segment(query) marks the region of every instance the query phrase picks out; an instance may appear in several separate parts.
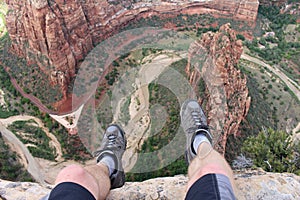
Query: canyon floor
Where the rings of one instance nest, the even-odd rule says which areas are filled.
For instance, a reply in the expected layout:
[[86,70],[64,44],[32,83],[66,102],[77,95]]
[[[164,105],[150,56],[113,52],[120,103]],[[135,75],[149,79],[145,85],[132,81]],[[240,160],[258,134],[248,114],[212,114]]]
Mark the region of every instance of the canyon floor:
[[[58,141],[52,133],[50,133],[40,119],[32,116],[20,115],[0,120],[0,125],[3,136],[8,140],[13,150],[16,151],[20,158],[20,161],[37,180],[42,183],[46,182],[52,184],[53,184],[56,176],[61,169],[67,165],[77,163],[74,161],[64,161],[62,158],[62,153],[61,146]],[[128,171],[133,167],[137,158],[137,149],[140,148],[142,142],[147,139],[149,132],[149,124],[150,120],[149,109],[149,94],[148,87],[137,87],[141,89],[136,90],[131,97],[132,101],[129,107],[130,119],[128,125],[124,126],[127,133],[137,133],[128,135],[128,147],[124,157],[125,170]],[[56,158],[56,162],[49,161],[44,159],[33,158],[27,149],[26,144],[24,144],[15,137],[14,134],[7,130],[8,125],[16,121],[27,121],[30,120],[34,120],[47,134],[51,141],[51,145],[55,148],[57,153]],[[149,59],[152,61],[141,67],[141,74],[147,73],[147,78],[146,83],[149,83],[163,71],[163,67],[160,71],[154,70],[155,66],[162,66],[166,67],[181,58],[176,56],[171,57],[165,54]],[[244,54],[242,58],[246,59],[252,62],[258,63],[262,65],[266,65],[264,62]],[[114,115],[114,122],[118,122],[120,117],[121,108],[118,106]],[[298,126],[293,128],[294,138],[299,137],[300,122]],[[291,85],[290,80],[283,75],[280,75],[281,79],[289,86]],[[299,89],[294,86],[290,89],[296,93],[299,93]],[[146,80],[136,80],[138,85]],[[85,163],[90,164],[94,163],[94,159]],[[138,97],[140,104],[138,105],[136,100]],[[277,69],[273,73],[279,73]],[[2,91],[1,96],[3,97],[4,93]],[[119,103],[123,101],[121,98]],[[5,103],[2,99],[3,105]],[[14,139],[7,139],[12,137]],[[142,75],[141,77],[146,78]]]

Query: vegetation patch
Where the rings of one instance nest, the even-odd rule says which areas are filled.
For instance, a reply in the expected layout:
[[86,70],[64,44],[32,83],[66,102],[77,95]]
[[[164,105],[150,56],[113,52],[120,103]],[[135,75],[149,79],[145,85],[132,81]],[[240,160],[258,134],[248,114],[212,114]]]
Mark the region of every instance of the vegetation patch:
[[23,97],[14,87],[10,80],[10,77],[4,69],[4,66],[0,64],[0,77],[1,81],[0,83],[0,87],[4,92],[5,93],[4,97],[6,104],[6,106],[0,108],[0,118],[8,118],[8,117],[20,114],[27,114],[35,116],[41,116],[41,114],[38,108],[32,103],[31,103],[29,99]]
[[[262,21],[264,21],[262,31],[261,37],[255,38],[251,41],[245,41],[245,45],[248,47],[252,54],[260,57],[267,61],[271,64],[274,64],[282,70],[289,77],[295,81],[299,84],[300,76],[299,72],[300,68],[299,61],[298,63],[300,52],[300,41],[296,39],[300,35],[300,31],[296,27],[296,16],[288,13],[281,13],[280,8],[275,6],[269,7],[259,6],[259,15]],[[294,27],[292,32],[291,27]]]
[[26,145],[33,156],[50,160],[55,160],[56,153],[54,148],[50,146],[50,140],[46,134],[38,125],[34,120],[30,120],[28,121],[17,121],[10,125],[9,128],[21,141],[22,143]]
[[127,125],[130,119],[129,107],[131,102],[131,97],[127,97],[127,99],[122,103],[121,108],[120,118],[121,122],[125,124],[126,125]]
[[229,162],[233,161],[241,152],[241,147],[245,139],[251,136],[257,136],[260,131],[265,128],[270,128],[274,130],[286,130],[287,127],[295,127],[299,121],[300,117],[300,113],[298,111],[300,108],[300,104],[297,99],[295,99],[293,94],[289,93],[289,89],[279,78],[263,67],[245,60],[241,60],[239,65],[240,70],[247,76],[247,86],[249,90],[249,95],[251,98],[251,102],[248,114],[246,118],[242,123],[240,128],[241,134],[237,137],[230,135],[228,138],[226,148],[226,157]]
[[101,104],[99,104],[96,110],[97,121],[101,124],[102,129],[104,129],[105,130],[109,124],[111,124],[113,120],[113,115],[111,111],[112,110],[110,100],[107,96],[103,98]]
[[[179,127],[179,113],[180,109],[175,95],[171,91],[164,87],[153,83],[149,84],[150,100],[150,105],[154,105],[158,104],[163,105],[167,113],[167,117],[166,122],[161,130],[153,136],[148,138],[144,143],[141,148],[140,153],[145,153],[154,152],[169,144],[177,132],[177,130]],[[151,178],[157,177],[172,176],[178,174],[184,174],[187,172],[187,168],[186,163],[183,156],[182,156],[171,164],[163,168],[153,172],[144,173],[138,174],[134,174],[128,173],[126,176],[128,181],[142,181]],[[139,157],[134,167],[133,171],[139,171],[143,172],[143,166],[149,165],[149,162],[153,163],[157,163],[157,166],[161,166],[163,162],[160,155],[157,153],[151,157],[151,162],[144,157]],[[166,152],[170,158],[175,156],[171,154],[179,154],[174,148],[174,152]],[[155,130],[151,132],[156,132]]]
[[18,93],[16,89],[13,86],[10,81],[10,77],[9,76],[6,72],[1,64],[0,65],[0,87],[4,92],[4,99],[6,103],[6,105],[0,107],[0,118],[7,118],[11,116],[19,114],[19,109],[15,108],[13,98],[10,98],[18,95]]
[[[150,133],[152,133],[150,137],[145,141],[141,148],[140,153],[147,153],[154,152],[150,162],[148,157],[143,156],[139,157],[134,167],[133,171],[139,171],[143,172],[143,166],[149,165],[149,162],[158,164],[156,166],[162,166],[164,162],[161,158],[170,157],[175,157],[178,153],[178,149],[174,149],[171,151],[165,152],[161,151],[158,153],[155,151],[160,150],[165,146],[168,145],[175,136],[179,128],[180,122],[180,106],[176,97],[169,89],[161,85],[157,84],[154,82],[148,85],[150,97],[149,95],[150,106],[161,105],[166,112],[166,121],[163,127],[159,130],[155,127],[151,127]],[[187,174],[187,167],[186,162],[183,155],[169,165],[162,168],[156,171],[144,173],[137,174],[127,173],[125,178],[129,181],[141,181],[152,178],[159,177],[169,176],[173,176],[177,174]],[[173,67],[177,70],[182,72],[186,65],[186,61],[181,60],[172,64],[171,67]],[[182,133],[183,138],[185,133]],[[182,151],[182,155],[185,153]],[[180,145],[185,145],[185,143]]]
[[11,151],[9,147],[4,141],[1,132],[0,133],[0,179],[8,180],[13,181],[22,181],[26,182],[28,181],[32,182],[34,180],[33,179],[29,173],[25,170],[24,171],[24,166],[22,166],[19,162],[19,160],[15,152]]
[[[43,73],[37,64],[28,65],[27,61],[23,58],[18,57],[9,51],[11,44],[10,38],[6,33],[0,40],[0,60],[1,60],[0,64],[4,67],[9,69],[10,76],[14,78],[24,91],[26,93],[31,94],[41,100],[41,102],[51,108],[51,104],[61,100],[62,94],[59,85],[53,86],[50,83],[49,76]],[[42,55],[39,59],[44,62],[46,58]]]
[[242,149],[243,153],[253,159],[254,163],[254,167],[260,167],[267,171],[273,172],[277,172],[281,173],[286,172],[294,173],[300,176],[300,143],[296,144],[292,142],[290,135],[283,131],[275,131],[272,129],[269,129],[262,131],[256,136],[252,136],[248,138],[244,143]]
[[[33,156],[50,160],[55,160],[56,154],[55,149],[49,144],[50,140],[42,129],[38,127],[35,121],[31,120],[27,121],[17,121],[8,127],[28,148],[30,152]],[[42,120],[52,133],[56,136],[62,147],[63,153],[63,157],[68,160],[84,161],[93,158],[82,143],[78,135],[70,135],[65,128],[49,117],[49,115],[44,115],[42,114],[38,116]]]
[[[300,110],[300,103],[298,100],[281,79],[272,73],[266,68],[256,64],[249,62],[245,61],[241,61],[241,68],[243,72],[248,74],[248,83],[249,93],[252,99],[251,105],[256,106],[262,104],[267,104],[254,109],[253,111],[258,115],[263,107],[269,107],[270,110],[272,110],[272,115],[267,118],[262,118],[258,116],[256,117],[260,120],[262,119],[263,123],[258,123],[262,125],[260,126],[269,127],[275,129],[284,130],[288,125],[287,119],[293,119],[292,126],[296,126],[300,118],[300,113],[296,111]],[[261,129],[254,129],[257,134]],[[271,124],[263,125],[270,120]],[[259,100],[255,97],[259,95],[261,99]],[[252,108],[250,108],[250,112],[252,112]],[[284,115],[281,114],[284,113]]]
[[178,61],[177,61],[173,63],[172,63],[170,67],[171,67],[176,70],[182,75],[186,78],[188,78],[187,73],[186,75],[185,69],[188,63],[187,59],[182,59]]
[[91,154],[90,154],[82,143],[82,142],[78,135],[70,135],[66,129],[60,124],[54,120],[47,114],[43,114],[39,112],[36,116],[36,117],[40,118],[49,130],[52,134],[53,133],[58,140],[61,145],[63,153],[63,157],[67,160],[85,161],[90,159],[92,158]]
[[[107,126],[112,123],[113,117],[111,101],[112,95],[112,91],[116,84],[123,84],[117,81],[122,81],[126,82],[127,78],[130,79],[129,81],[133,80],[133,77],[126,77],[122,79],[119,78],[122,76],[127,76],[129,75],[128,71],[131,69],[143,64],[144,60],[147,56],[152,55],[158,54],[162,52],[160,49],[148,48],[141,48],[143,49],[138,49],[127,54],[122,55],[117,59],[113,61],[109,68],[111,69],[109,73],[105,76],[105,82],[101,83],[98,87],[95,95],[97,103],[96,111],[97,119],[103,129],[106,129]],[[129,97],[122,103],[121,108],[120,119],[122,123],[127,124],[130,119],[129,106],[131,102],[131,98]]]
[[62,147],[63,153],[64,158],[68,159],[81,160],[83,161],[91,158],[91,156],[81,142],[81,141],[77,135],[73,136],[69,135],[68,131],[64,127],[54,120],[47,114],[41,113],[38,107],[37,107],[27,99],[21,96],[21,94],[15,89],[10,80],[9,76],[0,63],[0,86],[2,90],[3,90],[5,94],[5,98],[6,106],[0,108],[0,118],[9,118],[7,117],[23,114],[34,116],[42,120],[45,125],[49,130],[51,132],[56,136]]

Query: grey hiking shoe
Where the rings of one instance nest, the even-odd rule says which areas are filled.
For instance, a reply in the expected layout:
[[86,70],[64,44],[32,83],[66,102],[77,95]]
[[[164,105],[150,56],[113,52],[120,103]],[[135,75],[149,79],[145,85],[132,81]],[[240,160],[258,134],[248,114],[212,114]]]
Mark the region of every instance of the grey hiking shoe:
[[181,119],[181,125],[186,135],[187,139],[186,150],[185,154],[187,163],[189,164],[194,157],[196,156],[196,152],[193,147],[193,143],[194,139],[197,134],[202,134],[207,137],[211,144],[212,144],[212,137],[209,131],[209,129],[207,123],[207,119],[201,107],[196,100],[187,100],[182,104],[180,113]]
[[114,159],[116,167],[114,171],[110,177],[111,183],[111,189],[118,188],[123,186],[125,182],[125,175],[124,170],[122,164],[122,157],[126,149],[127,142],[126,139],[125,132],[117,125],[113,124],[113,125],[108,126],[104,135],[103,138],[101,146],[94,154],[95,157],[97,157],[97,163],[105,156],[110,156]]

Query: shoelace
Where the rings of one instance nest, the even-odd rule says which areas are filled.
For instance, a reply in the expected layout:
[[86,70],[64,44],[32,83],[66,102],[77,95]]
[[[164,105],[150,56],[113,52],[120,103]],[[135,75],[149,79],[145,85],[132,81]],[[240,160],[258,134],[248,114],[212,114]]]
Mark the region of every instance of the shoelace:
[[201,115],[200,113],[196,111],[192,111],[192,113],[191,111],[192,117],[194,121],[195,127],[189,128],[189,131],[192,132],[193,132],[198,129],[203,129],[207,130],[212,128],[204,124],[203,123],[201,120]]
[[191,113],[195,124],[197,127],[202,125],[201,122],[200,117],[200,113],[195,111],[191,111],[193,112]]
[[[106,146],[114,146],[115,145],[117,140],[117,136],[113,134],[107,136],[108,140],[107,143],[108,145]],[[95,157],[99,156],[99,155],[102,151],[103,150],[98,150],[94,152],[93,155]]]
[[108,145],[115,145],[116,143],[117,136],[112,134],[108,136]]

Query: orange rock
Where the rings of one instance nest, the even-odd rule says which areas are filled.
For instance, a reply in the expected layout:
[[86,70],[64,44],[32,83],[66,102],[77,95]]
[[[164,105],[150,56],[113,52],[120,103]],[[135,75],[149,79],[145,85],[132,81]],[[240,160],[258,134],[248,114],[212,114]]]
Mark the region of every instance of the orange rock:
[[[50,64],[53,71],[62,71],[66,76],[65,85],[61,85],[63,93],[66,94],[66,87],[69,83],[71,78],[75,76],[75,72],[79,64],[92,49],[97,44],[101,41],[116,33],[130,21],[135,19],[157,15],[163,18],[168,18],[173,17],[181,13],[185,14],[203,14],[208,13],[214,16],[232,18],[245,21],[254,24],[257,16],[258,4],[257,0],[236,1],[228,0],[221,0],[197,2],[191,2],[183,0],[179,2],[175,2],[170,0],[159,1],[152,4],[148,2],[141,1],[133,4],[131,0],[123,1],[117,5],[109,4],[107,0],[99,1],[65,1],[59,0],[51,1],[43,0],[15,1],[5,0],[11,10],[7,16],[7,28],[12,41],[12,50],[18,55],[27,58],[28,61],[34,60],[40,66],[41,70],[48,75],[50,80],[52,71],[49,71],[46,66]],[[166,27],[172,27],[172,24],[166,24]],[[41,56],[48,59],[40,59]]]
[[[236,32],[230,28],[230,24],[224,24],[217,33],[210,32],[203,34],[202,39],[194,43],[189,50],[189,62],[186,68],[186,72],[190,78],[190,82],[196,89],[201,76],[205,82],[207,87],[206,96],[208,96],[208,104],[206,108],[209,122],[211,127],[214,127],[211,130],[216,142],[215,147],[219,152],[224,154],[228,135],[232,134],[236,137],[238,135],[239,125],[246,116],[250,106],[250,98],[248,95],[248,89],[246,83],[246,79],[236,67],[243,51],[242,42],[236,39]],[[199,63],[199,58],[205,58],[205,60],[200,62]],[[203,62],[202,67],[198,68],[197,66],[201,65],[201,62]]]

